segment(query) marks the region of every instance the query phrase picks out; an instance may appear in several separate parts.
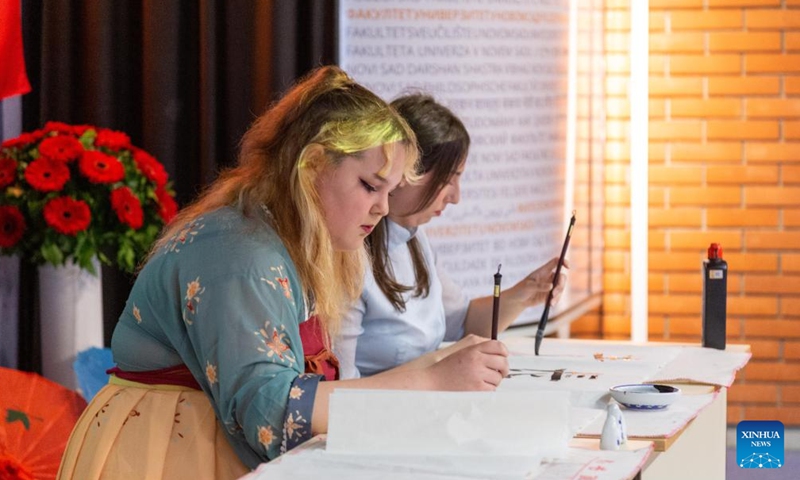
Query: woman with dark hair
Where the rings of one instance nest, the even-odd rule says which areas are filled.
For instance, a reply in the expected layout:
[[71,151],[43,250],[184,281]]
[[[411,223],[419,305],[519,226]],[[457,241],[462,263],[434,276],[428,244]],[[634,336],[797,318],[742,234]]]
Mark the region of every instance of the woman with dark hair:
[[[435,256],[424,230],[418,228],[441,214],[448,204],[457,204],[460,198],[460,177],[465,168],[470,139],[463,124],[451,111],[426,94],[411,94],[396,99],[391,104],[408,123],[417,137],[421,155],[421,180],[412,184],[403,184],[392,193],[389,200],[389,214],[378,223],[366,243],[372,258],[372,270],[366,273],[363,293],[343,321],[341,333],[334,345],[344,379],[368,376],[394,368],[419,368],[428,366],[467,346],[482,342],[491,332],[492,296],[468,300],[454,283],[436,267]],[[546,301],[557,262],[555,257],[503,293],[499,322],[499,331],[506,329],[525,308]],[[566,276],[562,274],[554,291],[554,303],[563,292]],[[442,350],[436,350],[443,340],[459,342]]]
[[367,258],[362,242],[388,210],[388,194],[400,183],[416,180],[417,145],[413,132],[390,106],[335,67],[323,67],[309,74],[252,125],[244,137],[237,167],[221,175],[198,200],[182,211],[163,232],[136,281],[112,339],[112,349],[117,366],[108,385],[96,395],[74,429],[62,461],[59,479],[231,479],[328,429],[328,397],[335,387],[434,390],[478,390],[499,383],[508,370],[505,347],[498,342],[485,342],[424,370],[390,372],[367,379],[338,381],[336,358],[330,354],[328,337],[337,333],[342,315],[360,293]]

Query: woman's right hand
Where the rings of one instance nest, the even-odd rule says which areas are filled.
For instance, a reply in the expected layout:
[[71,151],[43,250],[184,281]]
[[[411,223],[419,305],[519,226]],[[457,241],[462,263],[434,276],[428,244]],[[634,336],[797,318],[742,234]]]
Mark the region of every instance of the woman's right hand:
[[450,391],[493,391],[509,373],[508,358],[508,350],[501,342],[494,340],[486,340],[479,343],[463,347],[449,355],[440,361],[428,367],[426,372],[431,378],[432,389]]

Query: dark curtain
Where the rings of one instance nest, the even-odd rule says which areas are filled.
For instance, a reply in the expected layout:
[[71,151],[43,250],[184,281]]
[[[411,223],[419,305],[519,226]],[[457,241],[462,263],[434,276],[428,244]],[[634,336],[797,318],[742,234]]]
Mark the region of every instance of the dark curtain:
[[[336,1],[320,0],[23,0],[23,33],[26,63],[33,91],[23,97],[23,131],[35,130],[49,120],[106,127],[126,132],[134,143],[159,158],[170,174],[180,204],[186,204],[225,167],[235,162],[238,142],[248,125],[297,78],[318,65],[336,63]],[[20,297],[20,370],[41,371],[37,290],[35,269],[22,267]],[[103,267],[104,322],[106,345],[127,298],[134,278],[110,268]]]

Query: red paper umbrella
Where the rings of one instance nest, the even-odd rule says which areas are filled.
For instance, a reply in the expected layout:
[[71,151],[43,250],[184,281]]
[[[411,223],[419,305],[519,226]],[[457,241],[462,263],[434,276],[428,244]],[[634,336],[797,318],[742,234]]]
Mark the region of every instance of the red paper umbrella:
[[35,374],[0,368],[0,480],[18,479],[23,480],[55,479],[63,452],[71,432],[80,415],[86,406],[85,400],[77,393]]

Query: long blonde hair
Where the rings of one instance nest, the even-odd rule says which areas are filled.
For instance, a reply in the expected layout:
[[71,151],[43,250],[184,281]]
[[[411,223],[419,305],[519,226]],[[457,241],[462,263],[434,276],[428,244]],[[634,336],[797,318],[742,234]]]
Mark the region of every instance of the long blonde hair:
[[[316,175],[324,165],[336,166],[347,156],[357,156],[366,149],[401,141],[406,148],[404,177],[408,182],[416,179],[418,153],[415,135],[405,121],[379,97],[354,81],[338,67],[327,66],[318,68],[299,81],[286,95],[257,119],[243,137],[237,166],[221,174],[197,200],[182,210],[163,232],[153,251],[157,250],[185,224],[207,212],[226,206],[237,208],[247,217],[269,221],[285,245],[293,261],[304,288],[314,298],[314,310],[332,336],[337,333],[343,314],[360,294],[367,260],[365,250],[334,251],[315,184]],[[393,160],[387,153],[386,161],[389,165]]]

